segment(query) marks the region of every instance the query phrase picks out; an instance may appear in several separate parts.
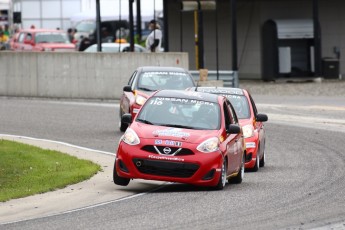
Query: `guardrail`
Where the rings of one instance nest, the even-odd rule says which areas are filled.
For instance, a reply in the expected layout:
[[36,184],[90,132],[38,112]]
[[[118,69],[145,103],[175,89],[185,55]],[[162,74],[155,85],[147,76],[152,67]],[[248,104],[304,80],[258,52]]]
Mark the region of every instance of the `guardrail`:
[[[223,86],[226,87],[234,87],[238,88],[239,86],[238,72],[237,71],[227,70],[219,70],[218,73],[218,79],[217,76],[217,71],[215,70],[208,70],[208,73],[207,80],[222,80],[223,82]],[[190,72],[196,81],[199,81],[199,71],[197,70],[192,70],[188,71]]]

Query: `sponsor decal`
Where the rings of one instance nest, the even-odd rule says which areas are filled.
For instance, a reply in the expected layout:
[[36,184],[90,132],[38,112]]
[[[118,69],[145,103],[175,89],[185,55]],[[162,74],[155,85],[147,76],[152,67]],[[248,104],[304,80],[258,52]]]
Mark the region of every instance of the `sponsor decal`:
[[212,102],[205,101],[192,99],[179,98],[161,97],[155,97],[155,99],[153,100],[151,100],[150,104],[157,105],[162,105],[164,100],[165,101],[178,102],[182,104],[197,104],[204,105],[202,104],[214,106],[215,104]]
[[173,157],[165,156],[149,155],[148,158],[153,159],[162,160],[175,161],[179,161],[183,162],[184,160],[183,158]]
[[139,109],[135,108],[134,110],[133,108],[133,113],[138,113],[139,111]]
[[182,132],[180,128],[169,128],[167,129],[161,130],[157,130],[152,133],[155,136],[163,136],[178,137],[182,138],[185,137],[189,137],[190,135],[190,134],[186,132]]
[[224,94],[225,97],[228,94],[243,95],[243,91],[240,89],[235,89],[237,88],[231,89],[227,89],[211,88],[199,88],[198,90],[202,92],[217,94]]
[[182,76],[186,76],[186,73],[180,72],[168,72],[164,71],[158,72],[160,71],[154,72],[156,71],[152,71],[150,72],[144,72],[143,75],[145,77],[150,77],[158,75],[169,75]]
[[255,142],[246,142],[246,148],[255,148],[256,146]]
[[166,145],[180,147],[182,146],[182,142],[175,141],[171,140],[164,140],[164,141],[160,139],[156,139],[154,142],[155,145],[164,145],[162,144]]
[[164,142],[161,140],[155,140],[154,144],[156,145],[160,145]]

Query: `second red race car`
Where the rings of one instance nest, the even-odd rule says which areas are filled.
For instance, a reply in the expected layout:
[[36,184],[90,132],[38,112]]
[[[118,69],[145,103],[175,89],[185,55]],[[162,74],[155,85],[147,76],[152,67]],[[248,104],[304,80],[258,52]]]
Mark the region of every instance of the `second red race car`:
[[230,103],[225,97],[211,94],[178,90],[163,90],[155,93],[147,100],[133,121],[131,114],[123,114],[122,123],[131,123],[120,140],[115,159],[113,174],[114,183],[118,185],[127,186],[130,180],[138,178],[142,179],[175,182],[212,187],[216,189],[223,189],[226,182],[241,183],[244,175],[244,138],[233,108]]
[[235,110],[240,123],[242,127],[245,139],[246,145],[246,160],[245,167],[247,170],[256,171],[261,167],[264,167],[265,163],[265,140],[266,142],[265,130],[263,122],[267,121],[268,119],[267,115],[258,113],[258,111],[254,101],[252,97],[247,90],[238,88],[222,87],[197,87],[195,88],[187,89],[193,91],[204,92],[221,95],[227,97],[233,106]]
[[123,114],[128,113],[132,114],[133,119],[138,112],[141,106],[152,93],[158,90],[164,89],[183,90],[187,88],[196,86],[193,76],[186,70],[182,68],[176,67],[168,67],[148,66],[137,68],[132,75],[129,80],[128,85],[124,86],[122,95],[120,99],[120,111],[119,115],[120,119],[119,124],[119,128],[121,131],[125,131],[128,125],[121,122],[121,118]]

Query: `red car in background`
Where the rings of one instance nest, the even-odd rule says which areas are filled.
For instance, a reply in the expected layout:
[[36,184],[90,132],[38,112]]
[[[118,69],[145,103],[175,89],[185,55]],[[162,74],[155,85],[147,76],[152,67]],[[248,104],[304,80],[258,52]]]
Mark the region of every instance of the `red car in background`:
[[61,30],[36,29],[25,29],[21,30],[16,34],[11,42],[11,50],[16,51],[46,51],[65,52],[69,52],[77,50],[75,44],[71,43],[68,38],[67,33]]
[[198,87],[189,89],[193,91],[203,92],[221,95],[227,97],[233,106],[235,110],[241,126],[242,126],[243,134],[245,139],[246,147],[246,159],[245,168],[252,171],[258,171],[259,167],[264,167],[265,163],[265,130],[263,122],[268,120],[267,114],[259,114],[253,99],[247,90],[238,88],[220,87]]
[[144,66],[136,69],[128,81],[128,85],[124,86],[122,95],[120,99],[119,128],[121,131],[125,131],[128,125],[120,121],[123,114],[127,113],[131,114],[133,118],[135,117],[142,105],[151,94],[157,90],[166,89],[184,90],[189,87],[197,86],[192,75],[186,70],[182,68],[178,67],[170,67],[148,66]]
[[122,123],[131,123],[120,140],[115,159],[113,174],[114,184],[125,186],[129,184],[130,179],[142,179],[175,182],[204,186],[208,186],[218,189],[223,189],[227,181],[234,183],[241,183],[244,175],[244,138],[233,108],[228,100],[222,96],[204,93],[179,90],[162,90],[153,94],[145,103],[132,122],[132,114],[123,114]]

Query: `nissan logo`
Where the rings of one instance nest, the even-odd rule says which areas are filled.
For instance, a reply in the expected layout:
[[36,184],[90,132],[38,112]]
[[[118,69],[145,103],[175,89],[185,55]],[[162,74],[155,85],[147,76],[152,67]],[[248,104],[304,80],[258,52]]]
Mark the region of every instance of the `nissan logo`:
[[163,150],[164,154],[170,154],[171,153],[171,149],[169,147],[165,147]]

